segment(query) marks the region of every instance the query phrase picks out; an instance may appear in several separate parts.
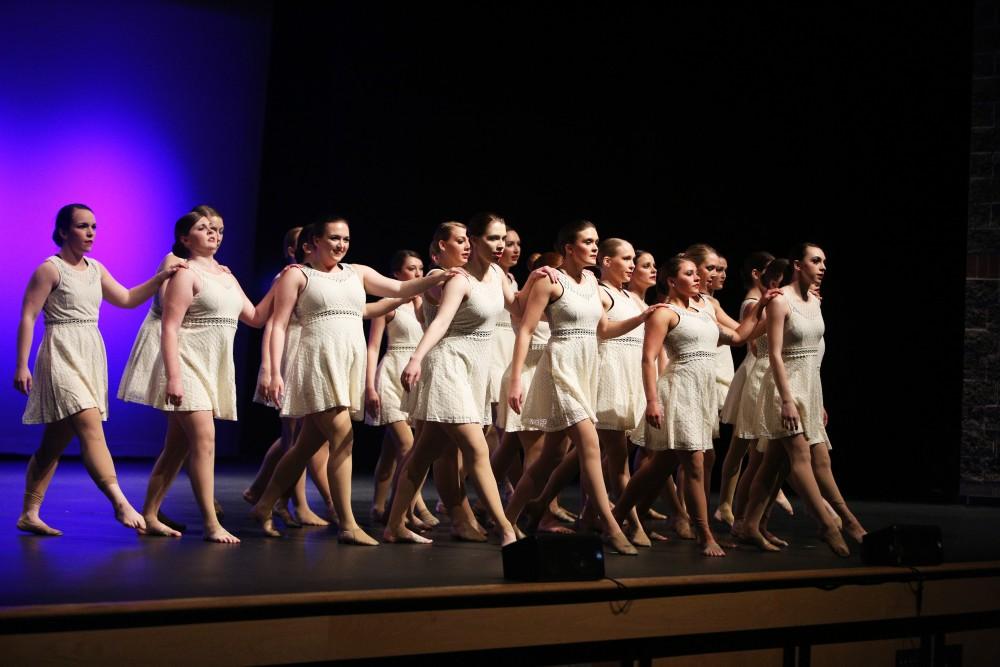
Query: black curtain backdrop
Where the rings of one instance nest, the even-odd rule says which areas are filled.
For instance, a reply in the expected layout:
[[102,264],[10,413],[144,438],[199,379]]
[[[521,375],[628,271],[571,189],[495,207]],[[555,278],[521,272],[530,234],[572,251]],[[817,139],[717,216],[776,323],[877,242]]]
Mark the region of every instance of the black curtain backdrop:
[[[709,242],[730,260],[730,281],[719,297],[732,315],[743,297],[738,268],[747,252],[764,248],[782,257],[795,241],[813,240],[826,250],[830,267],[823,287],[828,349],[823,371],[835,470],[846,494],[876,498],[950,498],[957,492],[971,51],[971,9],[963,3],[894,6],[685,9],[667,5],[635,7],[549,5],[362,7],[345,4],[321,9],[285,2],[275,7],[256,259],[262,283],[278,268],[284,229],[336,212],[351,221],[352,247],[347,259],[384,270],[393,250],[406,247],[424,253],[436,223],[495,209],[522,235],[526,253],[550,248],[558,226],[579,216],[594,220],[602,237],[621,236],[662,259],[697,241]],[[245,454],[258,457],[277,428],[273,411],[249,409]],[[358,426],[355,449],[358,469],[369,467],[378,450],[378,432]]]

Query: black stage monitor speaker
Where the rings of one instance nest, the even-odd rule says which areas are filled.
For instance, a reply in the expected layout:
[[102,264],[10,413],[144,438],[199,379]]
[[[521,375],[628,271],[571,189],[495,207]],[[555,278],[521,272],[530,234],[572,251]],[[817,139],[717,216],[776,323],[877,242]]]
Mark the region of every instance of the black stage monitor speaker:
[[913,525],[895,524],[867,534],[863,537],[862,550],[862,559],[866,564],[903,566],[912,565],[940,565],[943,561],[943,548],[941,530],[939,526],[931,525]]
[[605,575],[603,544],[597,535],[566,535],[541,533],[522,539],[502,548],[504,579],[524,581],[573,581],[602,579]]

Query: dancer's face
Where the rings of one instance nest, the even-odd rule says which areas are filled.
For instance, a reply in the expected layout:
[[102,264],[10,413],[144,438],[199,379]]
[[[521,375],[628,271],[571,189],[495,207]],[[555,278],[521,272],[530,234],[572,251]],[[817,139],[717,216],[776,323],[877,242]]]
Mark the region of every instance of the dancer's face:
[[219,248],[220,238],[216,229],[208,217],[202,217],[192,226],[187,235],[181,236],[180,240],[189,251],[192,256],[212,257]]
[[313,247],[312,260],[332,268],[342,260],[350,247],[350,234],[349,227],[346,221],[341,220],[326,223],[323,235],[313,240]]
[[718,267],[719,257],[714,253],[709,253],[701,264],[697,268],[698,273],[701,285],[706,289],[714,289]]
[[677,276],[668,280],[669,286],[679,295],[690,298],[698,295],[701,283],[698,267],[692,262],[685,261],[680,264]]
[[504,238],[504,251],[499,263],[502,268],[507,271],[518,263],[521,252],[521,240],[519,234],[513,230],[508,230]]
[[617,254],[612,257],[604,257],[602,261],[602,274],[606,276],[607,281],[618,286],[631,280],[635,267],[635,253],[631,244],[625,243],[618,248]]
[[67,247],[75,253],[82,254],[91,251],[96,234],[97,225],[93,212],[85,209],[73,209],[72,220],[68,232],[61,232],[63,239],[63,246]]
[[715,290],[721,290],[724,286],[727,277],[728,263],[726,258],[719,256],[716,268],[715,280],[712,289]]
[[635,268],[629,281],[630,285],[642,290],[648,289],[655,285],[657,274],[655,259],[650,253],[642,253],[636,259],[635,264]]
[[826,256],[822,249],[816,246],[808,246],[802,260],[796,260],[794,264],[797,271],[799,271],[803,282],[809,285],[820,285],[824,279],[826,268]]
[[423,277],[424,273],[424,268],[422,260],[420,258],[408,256],[400,269],[393,274],[397,280],[404,281],[416,279]]
[[447,240],[439,242],[439,247],[441,251],[438,257],[438,263],[444,267],[462,266],[468,261],[471,249],[470,241],[465,228],[459,227],[452,229],[451,235]]
[[218,238],[218,244],[220,247],[223,240],[224,234],[224,223],[223,219],[219,216],[213,216],[209,218],[210,223],[216,231]]
[[506,227],[504,223],[499,221],[495,221],[487,225],[484,235],[473,238],[477,253],[482,257],[487,257],[490,261],[499,263],[505,251],[505,243]]
[[566,248],[566,258],[572,257],[580,266],[594,266],[597,262],[599,239],[596,228],[588,227],[577,233],[576,238],[572,244],[567,244]]

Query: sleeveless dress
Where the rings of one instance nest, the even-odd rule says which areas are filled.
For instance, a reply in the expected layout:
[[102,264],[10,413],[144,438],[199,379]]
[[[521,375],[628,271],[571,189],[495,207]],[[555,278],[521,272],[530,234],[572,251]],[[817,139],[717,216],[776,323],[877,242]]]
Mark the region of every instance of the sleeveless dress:
[[748,371],[734,424],[734,430],[738,438],[749,440],[755,440],[762,437],[756,415],[756,407],[763,379],[770,367],[770,360],[768,350],[768,334],[763,334],[753,342],[754,348],[754,355],[748,354],[748,359],[752,357],[753,362]]
[[[747,376],[757,357],[750,351],[753,344],[747,345],[746,354],[740,365],[736,370],[729,385],[729,389],[723,402],[720,414],[720,422],[735,425],[745,386]],[[741,317],[749,306],[758,302],[757,298],[751,298],[743,301],[740,307]]]
[[341,263],[338,271],[322,272],[307,266],[300,267],[307,281],[297,300],[294,311],[301,328],[297,348],[285,367],[285,392],[282,398],[281,417],[298,417],[321,412],[337,407],[347,407],[352,421],[363,419],[363,394],[367,356],[362,320],[366,297],[361,278],[350,265]]
[[563,290],[562,295],[545,308],[551,332],[550,340],[539,362],[522,407],[521,422],[525,430],[557,432],[586,419],[597,422],[595,409],[598,384],[598,343],[596,329],[603,313],[603,306],[599,297],[597,280],[591,272],[584,270],[581,284],[560,271],[559,282]]
[[378,426],[408,420],[408,414],[404,409],[403,400],[406,394],[401,382],[401,373],[422,337],[423,331],[417,318],[412,302],[407,302],[397,308],[386,326],[388,342],[385,354],[379,362],[375,376],[375,388],[380,398],[380,413],[374,418],[367,414],[365,421],[368,425]]
[[[296,315],[293,309],[286,327],[285,335],[285,339],[280,370],[283,378],[287,377],[287,371],[289,360],[295,356],[301,329]],[[253,398],[253,402],[281,410],[279,406],[270,401],[266,400],[260,392],[260,381],[266,369],[262,363],[259,369]],[[280,272],[272,281],[272,287],[281,275]]]
[[491,407],[487,393],[490,369],[490,346],[497,320],[504,307],[504,297],[500,280],[506,280],[498,266],[490,264],[490,281],[484,282],[466,275],[471,285],[470,293],[457,310],[443,338],[428,353],[421,364],[421,378],[410,394],[415,394],[410,415],[413,420],[456,424],[475,423],[485,425],[492,423]]
[[[501,313],[497,321],[491,345],[491,360],[489,390],[490,403],[498,403],[504,400],[501,389],[502,378],[512,359],[515,335],[511,319],[511,314],[505,308]],[[518,286],[516,280],[511,276],[505,276],[511,283],[516,293]]]
[[117,395],[119,399],[128,402],[145,404],[150,381],[160,350],[162,308],[157,294],[138,331],[120,380]]
[[663,410],[663,428],[656,428],[646,423],[644,446],[651,450],[672,450],[703,451],[713,448],[713,433],[718,417],[716,382],[716,350],[719,338],[719,330],[714,318],[706,310],[690,311],[668,303],[669,308],[679,315],[679,323],[666,335],[665,344],[670,361],[657,383],[657,394]]
[[98,408],[104,421],[108,415],[108,388],[106,350],[97,326],[99,311],[103,298],[101,265],[95,260],[87,258],[85,271],[76,271],[57,255],[47,258],[59,271],[60,281],[48,296],[42,308],[45,324],[44,334],[38,348],[32,373],[32,385],[22,419],[23,424],[37,424],[57,422],[85,409]]
[[[730,345],[717,345],[715,349],[715,356],[716,384],[715,388],[716,396],[715,400],[718,409],[721,409],[727,398],[730,386],[735,373],[734,364]],[[707,297],[702,297],[702,304],[696,306],[709,314],[718,325],[717,315],[714,307]],[[720,415],[717,413],[713,431],[713,438],[718,438],[720,434]]]
[[[521,385],[526,395],[531,385],[539,362],[548,344],[550,337],[550,330],[548,322],[541,319],[532,335],[531,342],[521,373]],[[507,366],[501,382],[500,400],[498,404],[497,419],[497,426],[507,432],[519,432],[528,430],[523,426],[520,415],[512,410],[507,401],[509,390],[511,365]]]
[[792,397],[799,412],[799,429],[789,431],[781,422],[781,399],[773,375],[773,368],[769,367],[763,376],[755,411],[756,420],[760,435],[772,440],[802,433],[810,445],[826,442],[828,438],[823,423],[823,397],[818,355],[825,328],[822,312],[814,296],[803,304],[794,293],[794,286],[786,286],[782,291],[789,309],[784,325],[782,356]]
[[244,296],[235,279],[227,274],[211,275],[190,264],[188,268],[200,278],[201,289],[194,297],[184,316],[177,334],[177,346],[184,394],[181,406],[175,406],[166,402],[166,373],[161,349],[157,350],[145,396],[139,402],[164,411],[212,411],[215,418],[226,420],[236,420],[237,416],[233,342],[244,303]]
[[[597,418],[596,428],[617,431],[629,431],[642,422],[645,410],[645,398],[642,383],[642,349],[644,337],[644,323],[618,338],[600,340],[598,347],[598,384],[595,410]],[[625,290],[609,289],[602,285],[612,301],[612,306],[607,312],[608,321],[622,321],[639,315],[643,312]]]

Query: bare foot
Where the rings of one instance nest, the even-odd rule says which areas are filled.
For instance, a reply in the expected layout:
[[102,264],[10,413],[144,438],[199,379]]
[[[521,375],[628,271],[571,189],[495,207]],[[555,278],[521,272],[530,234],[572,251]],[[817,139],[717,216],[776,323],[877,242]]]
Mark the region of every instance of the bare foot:
[[660,533],[656,531],[649,531],[648,535],[651,541],[667,542],[670,541],[669,537]]
[[723,522],[730,526],[734,525],[735,518],[733,514],[731,505],[727,504],[721,504],[714,513],[713,518],[718,521]]
[[157,516],[146,515],[144,518],[145,527],[137,531],[140,535],[150,536],[175,537],[181,537],[181,532],[174,529],[159,520]]
[[742,531],[744,522],[742,518],[736,518],[730,527],[730,534],[736,538]]
[[242,497],[244,501],[251,505],[255,505],[259,500],[259,496],[256,496],[252,493],[250,488],[248,488],[242,492]]
[[[186,524],[174,520],[164,514],[162,510],[157,512],[156,517],[158,521],[171,529],[180,533],[184,533],[187,528]],[[146,517],[147,523],[148,521],[148,517]]]
[[789,546],[788,542],[770,532],[767,528],[761,526],[760,532],[764,539],[776,547],[783,548]]
[[474,526],[467,523],[463,523],[453,525],[451,531],[451,538],[459,541],[478,542],[487,542],[487,536],[478,530],[478,526]]
[[416,515],[423,523],[432,528],[440,524],[440,520],[426,507],[419,507],[416,511]]
[[541,532],[557,534],[574,534],[573,530],[562,523],[548,510],[539,522],[536,531]]
[[386,517],[384,508],[377,508],[376,506],[372,506],[369,513],[370,519],[373,524],[385,525]]
[[625,555],[634,556],[638,555],[638,551],[620,530],[614,534],[604,536],[604,539],[606,544],[617,553],[621,555]]
[[29,515],[25,513],[21,515],[17,521],[16,525],[19,530],[42,536],[59,536],[63,534],[61,530],[48,526],[37,514],[33,515]]
[[218,500],[213,498],[214,511],[217,519],[221,520],[224,516],[224,512],[223,508],[221,504]]
[[267,536],[272,537],[282,537],[282,535],[274,526],[273,518],[271,512],[265,512],[261,510],[255,505],[250,512],[252,518],[256,521]]
[[425,532],[431,529],[430,527],[420,519],[413,512],[407,512],[405,522],[408,527],[416,532]]
[[203,538],[205,541],[225,544],[236,544],[241,543],[239,539],[230,533],[220,525],[210,529],[206,527]]
[[822,499],[824,507],[828,513],[834,521],[838,529],[839,530],[843,530],[843,522],[842,518],[838,515],[836,511],[830,504],[826,499]]
[[127,501],[124,501],[115,507],[115,517],[120,523],[129,528],[140,530],[145,528],[145,521],[141,514],[134,509]]
[[324,519],[311,510],[311,508],[307,506],[302,506],[304,507],[296,508],[295,512],[298,522],[304,526],[328,526],[329,522]]
[[722,557],[726,555],[725,552],[717,542],[713,539],[701,544],[702,548],[701,555],[709,557]]
[[499,529],[500,535],[500,541],[501,547],[504,547],[515,542],[518,538],[512,525],[509,524],[504,528]]
[[376,546],[380,544],[377,541],[366,533],[359,527],[359,526],[349,529],[341,529],[337,537],[338,543],[362,546]]
[[646,517],[651,520],[666,520],[668,516],[657,511],[651,507],[647,510]]
[[691,526],[690,520],[685,517],[675,517],[672,522],[671,528],[681,539],[690,540],[696,539],[696,535]]
[[781,489],[779,491],[775,500],[775,503],[789,515],[794,515],[794,509],[790,502]]
[[552,512],[553,516],[562,523],[572,524],[578,517],[571,512],[560,506],[557,506]]
[[627,522],[624,529],[626,535],[629,540],[634,546],[647,548],[653,546],[650,538],[646,533],[640,522],[638,525],[633,526],[631,522]]
[[432,540],[419,535],[404,527],[398,530],[394,530],[386,526],[383,532],[383,540],[387,543],[431,544]]
[[835,527],[832,527],[825,531],[821,538],[825,542],[826,542],[832,551],[837,555],[845,558],[850,556],[850,551],[841,534],[840,530]]
[[735,536],[741,543],[752,545],[763,551],[774,552],[781,551],[778,547],[772,544],[757,530],[753,530],[745,528],[741,533]]
[[288,510],[287,507],[282,505],[280,500],[274,507],[273,514],[278,516],[287,527],[292,528],[301,528],[302,524],[297,521]]
[[845,527],[844,530],[853,540],[859,544],[863,543],[863,538],[868,532],[857,522],[852,522]]

